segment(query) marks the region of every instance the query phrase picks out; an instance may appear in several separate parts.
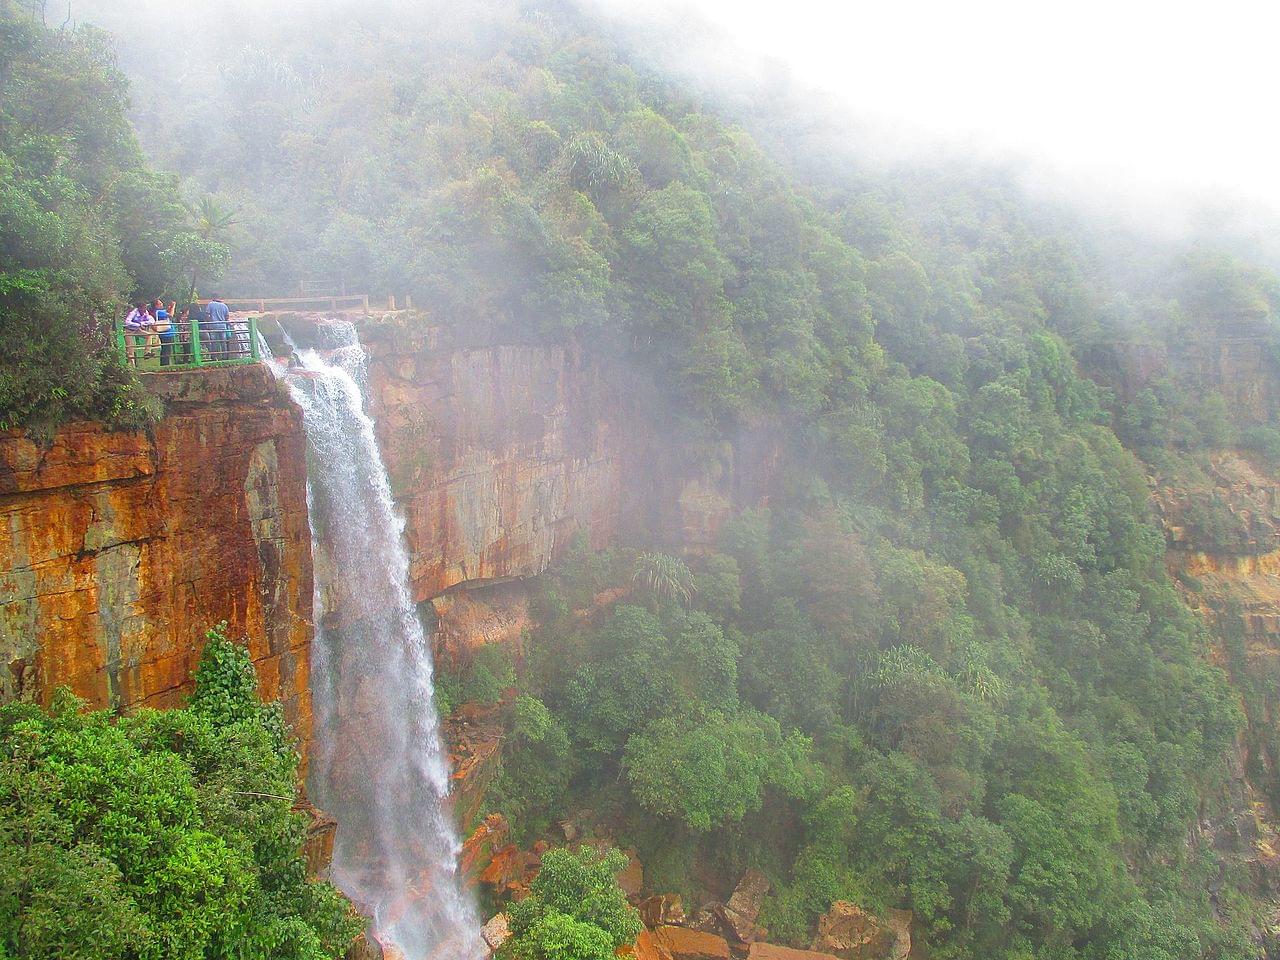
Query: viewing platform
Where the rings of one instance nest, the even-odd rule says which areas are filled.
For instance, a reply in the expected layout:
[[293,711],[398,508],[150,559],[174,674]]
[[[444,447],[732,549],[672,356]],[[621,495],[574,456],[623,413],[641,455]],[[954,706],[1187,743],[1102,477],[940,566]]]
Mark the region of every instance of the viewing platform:
[[[191,369],[256,364],[265,358],[265,341],[259,329],[260,318],[268,314],[321,312],[339,316],[370,315],[370,297],[366,294],[312,295],[306,296],[266,298],[228,298],[223,301],[232,310],[227,322],[203,320],[169,320],[169,328],[159,329],[156,324],[137,332],[127,331],[122,321],[116,321],[114,332],[116,348],[123,363],[140,373],[172,373]],[[389,309],[396,310],[396,298],[389,298]],[[197,300],[201,307],[206,307],[210,300]]]

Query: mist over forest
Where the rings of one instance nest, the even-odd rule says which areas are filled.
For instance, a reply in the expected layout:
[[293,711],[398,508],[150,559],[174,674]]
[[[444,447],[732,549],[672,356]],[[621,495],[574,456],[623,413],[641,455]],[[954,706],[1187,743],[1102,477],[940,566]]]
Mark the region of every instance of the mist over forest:
[[[741,56],[711,23],[623,16],[614,6],[556,0],[262,4],[79,0],[71,7],[0,2],[0,428],[46,451],[87,420],[124,435],[153,435],[192,400],[157,393],[117,327],[131,304],[294,297],[311,283],[371,297],[374,316],[354,322],[387,350],[524,350],[590,371],[619,394],[629,456],[620,527],[604,544],[582,532],[544,567],[506,578],[468,572],[438,594],[520,590],[521,637],[436,664],[432,697],[442,720],[496,716],[500,758],[463,833],[501,817],[516,851],[540,851],[537,877],[478,889],[477,918],[508,917],[507,960],[605,960],[622,947],[647,960],[691,960],[693,932],[754,958],[766,943],[848,960],[1258,960],[1280,956],[1274,823],[1280,798],[1280,679],[1271,624],[1280,479],[1280,245],[1264,204],[1136,215],[1017,159],[920,148],[772,63]],[[188,707],[114,718],[16,702],[0,711],[0,957],[343,957],[364,925],[415,960],[433,954],[352,892],[354,869],[308,878],[297,855],[305,828],[289,814],[299,767],[279,713],[257,702],[251,662],[216,630]],[[425,447],[408,472],[378,465],[397,511],[410,512],[414,482],[439,468]],[[628,858],[574,846],[579,835],[625,851],[643,866],[642,890],[617,887]],[[881,938],[862,950],[830,932],[856,912]],[[262,343],[319,383],[331,368],[265,337]],[[355,413],[378,422],[384,458],[393,418],[354,386]],[[749,922],[727,916],[746,875],[762,878]],[[394,420],[406,437],[430,432],[431,408]],[[143,779],[145,803],[108,791],[91,784]],[[320,579],[336,529],[312,523]],[[567,431],[617,412],[556,410]],[[676,896],[688,916],[652,920],[653,899]],[[0,620],[0,653],[26,628]],[[503,429],[477,414],[481,439]],[[181,770],[173,797],[161,769]]]

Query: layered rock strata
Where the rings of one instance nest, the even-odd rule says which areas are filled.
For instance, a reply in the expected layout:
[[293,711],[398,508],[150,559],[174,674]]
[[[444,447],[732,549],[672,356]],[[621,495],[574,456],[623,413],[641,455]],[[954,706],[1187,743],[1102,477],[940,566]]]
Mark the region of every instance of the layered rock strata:
[[247,366],[147,376],[148,387],[166,403],[167,413],[150,431],[108,431],[98,424],[74,423],[61,429],[46,448],[14,430],[0,435],[0,699],[25,698],[46,701],[63,685],[95,707],[167,707],[181,703],[209,628],[224,620],[232,637],[248,637],[264,698],[280,700],[297,735],[305,742],[310,728],[308,657],[311,638],[312,576],[306,497],[306,450],[299,411],[278,388],[266,367]]
[[606,545],[620,528],[628,453],[623,444],[622,404],[617,384],[566,347],[527,345],[476,347],[446,345],[437,329],[400,325],[362,327],[362,342],[368,351],[370,399],[376,411],[380,444],[396,496],[405,515],[414,593],[421,602],[460,584],[485,583],[540,574],[580,533],[597,549]]

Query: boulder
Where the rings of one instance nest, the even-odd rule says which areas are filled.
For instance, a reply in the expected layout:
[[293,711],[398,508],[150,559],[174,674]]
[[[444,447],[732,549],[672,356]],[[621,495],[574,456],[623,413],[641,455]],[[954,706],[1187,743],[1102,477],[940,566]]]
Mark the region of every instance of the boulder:
[[891,909],[887,911],[886,923],[895,933],[896,940],[890,960],[908,960],[912,952],[911,926],[913,921],[913,914],[910,910]]
[[673,960],[672,955],[666,950],[658,945],[653,934],[648,930],[643,930],[634,944],[627,944],[619,947],[615,954],[619,957],[626,957],[635,960]]
[[639,896],[643,885],[643,867],[634,848],[622,851],[628,859],[627,865],[617,874],[617,882],[628,898],[634,898]]
[[377,941],[366,933],[361,933],[347,950],[343,960],[383,960],[383,952]]
[[751,943],[747,960],[839,960],[830,954],[792,948],[759,942]]
[[496,952],[511,936],[507,913],[499,913],[490,919],[483,927],[481,932],[482,938],[492,952]]
[[731,960],[730,946],[724,938],[707,932],[676,926],[662,926],[653,931],[653,938],[656,946],[670,954],[674,960]]
[[685,926],[687,921],[681,898],[678,894],[665,894],[648,897],[637,905],[644,925],[650,929],[662,926]]
[[764,899],[770,888],[769,880],[758,870],[747,869],[734,892],[720,912],[725,927],[740,942],[747,943],[757,939],[758,931],[756,924]]
[[895,917],[890,920],[882,920],[852,902],[836,900],[828,912],[819,921],[818,932],[810,948],[815,952],[832,954],[844,960],[903,960],[910,954],[911,944],[909,931],[910,911],[894,911]]

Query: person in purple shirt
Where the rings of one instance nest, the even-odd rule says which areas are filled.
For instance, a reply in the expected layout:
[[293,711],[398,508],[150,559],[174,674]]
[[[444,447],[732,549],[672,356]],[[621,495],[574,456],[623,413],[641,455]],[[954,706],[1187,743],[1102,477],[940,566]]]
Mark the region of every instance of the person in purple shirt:
[[137,359],[137,348],[140,343],[145,346],[147,334],[146,325],[151,321],[144,303],[138,302],[125,318],[124,325],[124,337],[127,361],[132,365],[136,365]]

